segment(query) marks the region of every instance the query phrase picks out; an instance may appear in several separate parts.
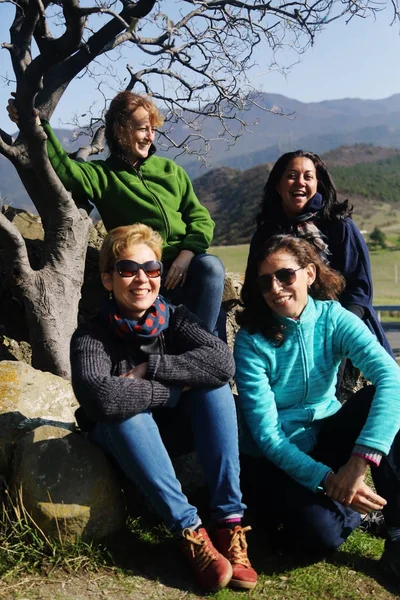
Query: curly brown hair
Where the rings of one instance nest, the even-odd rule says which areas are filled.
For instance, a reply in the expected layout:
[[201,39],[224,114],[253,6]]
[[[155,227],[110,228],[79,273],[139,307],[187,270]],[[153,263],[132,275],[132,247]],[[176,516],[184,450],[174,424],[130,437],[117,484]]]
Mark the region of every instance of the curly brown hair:
[[164,122],[164,118],[162,114],[149,96],[140,95],[129,91],[124,91],[117,94],[111,102],[110,106],[105,116],[105,136],[110,153],[118,156],[129,163],[134,163],[137,157],[132,154],[132,113],[142,107],[148,112],[151,125],[156,128],[161,126]]
[[298,263],[299,267],[304,268],[311,263],[315,265],[316,271],[316,277],[308,292],[311,297],[320,300],[338,300],[345,287],[345,279],[340,273],[332,269],[323,261],[315,247],[307,241],[301,238],[296,238],[290,235],[275,235],[268,240],[249,263],[246,270],[245,279],[241,294],[244,310],[236,316],[238,324],[247,328],[251,334],[262,333],[265,337],[274,341],[278,347],[284,340],[284,326],[277,321],[272,310],[268,307],[258,286],[257,281],[259,265],[263,260],[279,251],[284,251],[292,255]]

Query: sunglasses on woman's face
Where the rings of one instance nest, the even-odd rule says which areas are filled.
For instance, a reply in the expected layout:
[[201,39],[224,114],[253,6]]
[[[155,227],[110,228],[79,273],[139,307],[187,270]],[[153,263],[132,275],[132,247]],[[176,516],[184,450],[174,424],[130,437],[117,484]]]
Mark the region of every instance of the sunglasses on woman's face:
[[163,272],[163,266],[161,262],[156,260],[148,261],[142,264],[136,262],[131,260],[119,260],[115,265],[115,269],[121,277],[129,278],[130,277],[135,277],[140,269],[144,271],[149,278],[156,278],[161,276]]
[[257,279],[257,283],[262,294],[271,291],[273,279],[277,280],[280,284],[289,286],[293,284],[296,280],[296,272],[304,267],[300,267],[296,269],[286,268],[280,269],[272,274],[266,274],[260,275]]

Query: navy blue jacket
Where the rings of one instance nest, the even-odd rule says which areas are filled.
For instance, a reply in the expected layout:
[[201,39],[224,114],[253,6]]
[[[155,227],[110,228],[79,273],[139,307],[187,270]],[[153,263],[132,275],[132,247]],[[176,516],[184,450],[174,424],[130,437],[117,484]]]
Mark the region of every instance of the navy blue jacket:
[[[346,288],[339,299],[341,304],[350,311],[359,314],[357,310],[358,305],[363,308],[363,320],[375,335],[383,347],[393,356],[391,348],[376,314],[372,306],[373,296],[373,288],[369,255],[365,240],[350,217],[328,221],[314,220],[316,225],[324,236],[330,252],[329,259],[330,266],[340,272],[346,280]],[[276,218],[258,228],[251,241],[250,248],[249,260],[256,254],[263,243],[269,239],[272,235],[285,233],[297,236],[297,230],[293,222],[287,218],[281,209]],[[314,196],[305,206],[302,212],[318,212],[322,207],[322,202]]]

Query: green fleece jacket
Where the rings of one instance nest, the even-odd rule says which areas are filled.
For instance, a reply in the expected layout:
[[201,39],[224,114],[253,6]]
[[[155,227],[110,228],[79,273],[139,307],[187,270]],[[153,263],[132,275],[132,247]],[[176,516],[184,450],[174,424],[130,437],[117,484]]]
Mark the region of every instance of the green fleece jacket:
[[212,239],[214,224],[206,208],[201,205],[194,192],[190,179],[184,170],[172,160],[151,155],[143,161],[139,168],[130,167],[119,158],[112,156],[105,160],[97,160],[81,162],[70,159],[58,140],[48,122],[42,121],[43,128],[48,138],[47,148],[50,161],[55,171],[63,184],[71,193],[76,203],[89,200],[96,206],[107,230],[141,221],[160,233],[164,241],[163,260],[170,263],[182,249],[186,249],[198,254],[206,251]]

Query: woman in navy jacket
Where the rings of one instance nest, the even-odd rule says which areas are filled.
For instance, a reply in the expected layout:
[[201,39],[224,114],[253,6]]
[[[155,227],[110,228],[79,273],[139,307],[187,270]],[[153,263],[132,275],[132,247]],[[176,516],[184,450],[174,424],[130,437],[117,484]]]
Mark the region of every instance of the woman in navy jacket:
[[326,166],[319,156],[311,152],[299,150],[282,155],[273,167],[265,186],[260,212],[257,218],[257,228],[250,245],[250,258],[274,234],[285,233],[304,238],[314,244],[325,261],[333,268],[341,272],[346,281],[346,287],[340,298],[341,305],[361,318],[376,336],[383,347],[393,356],[390,346],[375,312],[372,306],[373,290],[369,255],[365,240],[351,218],[352,208],[347,201],[338,202],[335,186]]

